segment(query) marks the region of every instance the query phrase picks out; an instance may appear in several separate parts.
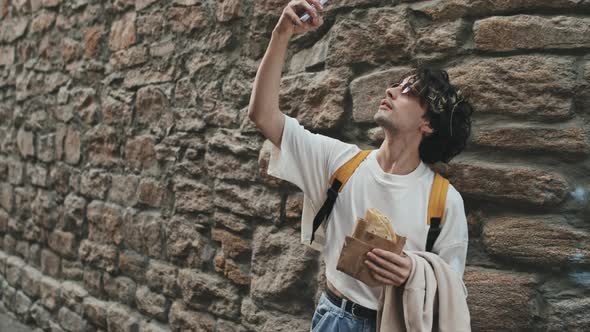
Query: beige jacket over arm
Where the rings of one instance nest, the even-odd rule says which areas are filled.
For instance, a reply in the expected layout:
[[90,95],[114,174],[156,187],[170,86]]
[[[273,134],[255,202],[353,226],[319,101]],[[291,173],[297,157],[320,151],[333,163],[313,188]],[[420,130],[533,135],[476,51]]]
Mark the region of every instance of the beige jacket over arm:
[[381,294],[377,320],[377,331],[383,332],[422,331],[460,332],[465,331],[471,331],[470,324],[470,315],[466,300],[467,292],[460,276],[441,258],[437,255],[429,252],[419,251],[405,251],[412,260],[412,268],[406,284],[401,287],[385,286]]

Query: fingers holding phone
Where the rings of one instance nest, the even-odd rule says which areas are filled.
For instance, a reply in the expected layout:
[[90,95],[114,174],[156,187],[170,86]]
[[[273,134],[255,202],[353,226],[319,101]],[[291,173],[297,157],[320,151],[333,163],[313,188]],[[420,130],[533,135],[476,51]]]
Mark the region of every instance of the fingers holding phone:
[[295,34],[299,34],[315,30],[324,23],[320,14],[323,10],[323,3],[325,4],[328,0],[292,0],[284,9],[278,22],[275,30],[282,33]]

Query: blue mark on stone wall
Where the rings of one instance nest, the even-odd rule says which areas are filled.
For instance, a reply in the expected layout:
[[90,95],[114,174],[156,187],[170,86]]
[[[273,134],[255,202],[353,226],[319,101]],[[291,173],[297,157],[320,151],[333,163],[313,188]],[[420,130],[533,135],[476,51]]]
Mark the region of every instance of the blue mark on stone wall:
[[586,190],[582,187],[577,187],[574,191],[570,192],[570,195],[579,203],[584,204],[586,199]]
[[586,257],[587,256],[581,253],[577,253],[568,258],[571,264],[572,263],[579,263],[583,261]]
[[572,281],[578,284],[583,286],[590,287],[590,271],[574,271],[576,272],[571,272],[567,275]]

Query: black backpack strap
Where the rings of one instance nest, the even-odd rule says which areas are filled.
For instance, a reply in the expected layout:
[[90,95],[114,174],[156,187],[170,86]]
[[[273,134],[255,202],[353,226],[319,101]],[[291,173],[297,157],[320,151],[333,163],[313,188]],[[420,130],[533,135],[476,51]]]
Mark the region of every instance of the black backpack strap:
[[436,217],[432,217],[434,218],[431,218],[430,227],[428,231],[426,247],[426,251],[428,252],[432,252],[432,248],[442,229],[440,225],[441,218]]
[[334,180],[331,187],[327,190],[327,198],[326,200],[315,217],[313,223],[313,230],[310,243],[313,243],[315,233],[322,223],[322,222],[328,218],[333,208],[339,193],[339,189],[341,188],[341,182],[337,180]]
[[331,185],[328,191],[326,200],[316,215],[313,222],[313,230],[310,243],[313,243],[315,232],[320,226],[329,216],[333,208],[339,193],[357,168],[366,158],[372,150],[362,150],[344,164],[335,172],[330,180]]

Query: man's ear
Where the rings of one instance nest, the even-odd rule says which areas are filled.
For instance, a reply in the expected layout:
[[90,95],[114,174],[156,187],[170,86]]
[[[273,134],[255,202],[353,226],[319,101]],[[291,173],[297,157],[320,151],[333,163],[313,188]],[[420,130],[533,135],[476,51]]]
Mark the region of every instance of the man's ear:
[[435,131],[431,128],[430,123],[428,120],[424,119],[420,127],[420,130],[424,137],[425,136],[429,136]]

